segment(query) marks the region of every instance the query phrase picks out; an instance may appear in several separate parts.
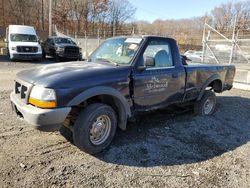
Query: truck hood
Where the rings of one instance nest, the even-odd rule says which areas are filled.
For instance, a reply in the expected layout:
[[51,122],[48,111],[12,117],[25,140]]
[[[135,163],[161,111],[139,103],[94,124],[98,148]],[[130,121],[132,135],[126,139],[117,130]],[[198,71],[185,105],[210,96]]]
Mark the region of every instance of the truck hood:
[[37,67],[32,69],[28,69],[17,73],[17,79],[23,80],[34,85],[38,85],[43,87],[52,88],[67,88],[76,87],[77,83],[80,87],[84,82],[84,85],[89,85],[90,83],[99,85],[106,81],[110,80],[115,81],[117,77],[119,81],[119,77],[123,77],[128,74],[129,70],[130,70],[130,66],[117,66],[104,62],[97,63],[93,62],[79,61],[74,62],[70,62],[53,64],[42,66]]
[[11,41],[10,43],[9,41],[9,45],[14,46],[12,47],[19,46],[36,46],[37,47],[41,45],[37,42],[15,42]]
[[57,47],[74,47],[79,48],[79,47],[73,44],[63,43],[59,43],[61,44],[56,44]]

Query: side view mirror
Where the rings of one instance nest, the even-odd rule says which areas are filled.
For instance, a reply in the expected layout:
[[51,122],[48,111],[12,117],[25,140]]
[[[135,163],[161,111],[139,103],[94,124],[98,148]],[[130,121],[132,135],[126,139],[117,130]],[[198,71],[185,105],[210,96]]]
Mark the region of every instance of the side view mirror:
[[153,57],[148,57],[147,55],[144,59],[144,64],[140,66],[138,66],[138,70],[140,71],[144,71],[147,67],[154,67],[155,65],[155,61]]

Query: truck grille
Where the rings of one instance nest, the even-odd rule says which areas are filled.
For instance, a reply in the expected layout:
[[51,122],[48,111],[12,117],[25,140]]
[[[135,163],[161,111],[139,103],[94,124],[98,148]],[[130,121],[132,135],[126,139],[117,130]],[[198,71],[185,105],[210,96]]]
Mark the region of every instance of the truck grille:
[[26,103],[28,99],[28,96],[29,92],[28,94],[30,87],[31,89],[31,85],[27,83],[27,84],[22,83],[18,81],[15,81],[15,90],[14,90],[16,95],[22,100],[26,102],[24,103]]
[[75,47],[66,47],[64,53],[66,57],[78,58],[77,57],[79,56],[79,48]]
[[29,53],[38,52],[38,47],[26,46],[17,46],[17,52],[25,52]]

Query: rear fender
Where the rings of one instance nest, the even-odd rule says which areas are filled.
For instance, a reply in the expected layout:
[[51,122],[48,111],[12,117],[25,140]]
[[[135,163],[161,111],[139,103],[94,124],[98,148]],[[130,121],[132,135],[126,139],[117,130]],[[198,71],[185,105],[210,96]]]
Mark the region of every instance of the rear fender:
[[216,74],[216,75],[211,76],[203,85],[201,89],[200,93],[197,99],[198,102],[202,97],[206,89],[210,84],[216,80],[221,80],[219,75]]

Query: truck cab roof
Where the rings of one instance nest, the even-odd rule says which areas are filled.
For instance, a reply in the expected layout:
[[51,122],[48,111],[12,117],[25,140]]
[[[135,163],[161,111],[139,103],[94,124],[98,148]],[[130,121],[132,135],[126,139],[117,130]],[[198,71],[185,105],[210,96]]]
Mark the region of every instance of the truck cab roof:
[[9,33],[24,34],[29,34],[36,35],[36,32],[34,28],[35,27],[23,25],[9,25]]
[[109,38],[109,39],[118,38],[141,38],[143,39],[148,38],[146,39],[153,38],[163,39],[174,40],[175,42],[175,39],[169,37],[165,37],[154,35],[127,35],[125,36],[117,36]]

